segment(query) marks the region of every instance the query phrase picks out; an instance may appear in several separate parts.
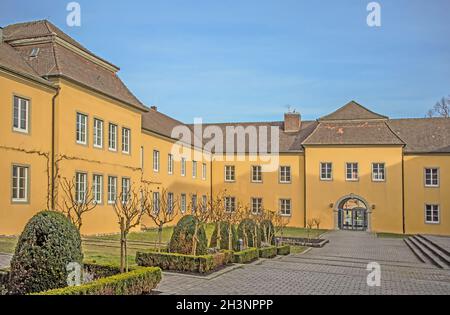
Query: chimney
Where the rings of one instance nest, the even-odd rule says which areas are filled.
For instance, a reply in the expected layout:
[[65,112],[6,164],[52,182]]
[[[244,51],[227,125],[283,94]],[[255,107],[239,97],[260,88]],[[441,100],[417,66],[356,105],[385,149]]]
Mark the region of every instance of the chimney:
[[154,105],[150,107],[151,109],[157,111],[157,106]]
[[301,117],[300,113],[298,113],[294,111],[294,112],[285,113],[284,116],[284,131],[287,132],[297,132],[300,130],[301,124]]

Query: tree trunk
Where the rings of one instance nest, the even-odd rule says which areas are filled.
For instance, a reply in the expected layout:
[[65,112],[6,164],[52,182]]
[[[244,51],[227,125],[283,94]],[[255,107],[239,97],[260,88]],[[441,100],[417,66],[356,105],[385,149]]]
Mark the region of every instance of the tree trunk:
[[222,245],[221,242],[222,244],[221,229],[221,225],[220,220],[217,224],[217,232],[218,230],[217,239],[217,243],[216,247],[219,249],[221,249]]
[[158,228],[158,252],[160,252],[161,251],[162,239],[163,225],[161,222]]
[[232,227],[231,223],[229,223],[228,236],[228,248],[229,250],[233,250],[232,241]]
[[197,240],[198,228],[198,224],[196,221],[195,226],[193,238],[192,251],[192,255],[196,255],[197,246],[197,242],[198,238]]
[[128,259],[127,250],[127,237],[128,233],[124,233],[124,260],[125,268],[125,272],[128,272],[129,270],[128,265],[128,261],[127,257]]
[[122,217],[120,220],[120,272],[123,273],[124,271],[124,220]]

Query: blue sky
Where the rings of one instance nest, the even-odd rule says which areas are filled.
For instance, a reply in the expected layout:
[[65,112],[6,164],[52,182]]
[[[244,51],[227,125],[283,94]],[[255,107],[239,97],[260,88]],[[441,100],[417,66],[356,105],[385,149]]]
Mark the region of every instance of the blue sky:
[[0,26],[23,21],[47,18],[95,53],[121,67],[120,76],[134,93],[147,105],[157,105],[161,111],[187,122],[192,122],[193,117],[200,117],[209,122],[271,120],[280,120],[288,105],[302,113],[303,119],[315,119],[336,109],[353,99],[373,110],[392,117],[421,117],[442,97],[450,94],[450,0],[391,0],[380,1],[382,17],[380,28],[369,28],[366,23],[368,1],[356,0],[331,1],[269,0],[197,0],[125,1],[81,0],[81,27],[66,26],[66,6],[69,1],[41,1],[2,0],[0,4]]

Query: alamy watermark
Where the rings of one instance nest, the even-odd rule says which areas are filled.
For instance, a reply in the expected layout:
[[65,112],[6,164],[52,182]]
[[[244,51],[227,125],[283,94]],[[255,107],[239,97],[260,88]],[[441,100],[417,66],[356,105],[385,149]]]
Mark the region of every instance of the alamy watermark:
[[381,285],[381,267],[379,263],[375,262],[372,262],[367,265],[366,270],[370,272],[369,273],[367,277],[367,285],[370,287],[380,287]]
[[380,3],[376,2],[370,2],[367,6],[367,10],[369,13],[367,17],[367,25],[370,27],[381,27],[381,7]]
[[80,27],[81,25],[81,7],[79,3],[77,2],[69,2],[66,7],[66,11],[70,12],[69,13],[66,18],[66,22],[69,27]]

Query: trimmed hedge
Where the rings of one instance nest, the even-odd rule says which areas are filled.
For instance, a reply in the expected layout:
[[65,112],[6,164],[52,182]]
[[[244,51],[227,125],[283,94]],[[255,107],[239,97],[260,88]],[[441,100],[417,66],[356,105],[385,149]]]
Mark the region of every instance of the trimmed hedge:
[[248,249],[238,252],[234,252],[234,262],[242,264],[249,263],[259,258],[259,252],[257,248],[248,248]]
[[273,258],[277,256],[277,247],[275,246],[270,246],[268,247],[260,248],[259,251],[259,257],[262,258]]
[[7,271],[0,271],[0,295],[4,295],[8,293],[9,276],[9,272]]
[[157,266],[164,270],[169,270],[185,272],[204,273],[210,272],[221,266],[232,262],[233,252],[231,251],[223,251],[216,254],[196,256],[172,253],[164,253],[152,252],[148,253],[138,252],[136,254],[136,263],[140,266]]
[[[195,225],[198,221],[197,217],[190,215],[186,215],[179,220],[173,231],[169,244],[169,251],[173,253],[177,253],[181,254],[190,255],[192,254],[193,246],[193,240],[195,229]],[[197,242],[196,255],[205,255],[207,252],[207,243],[208,243],[205,231],[202,225],[198,230],[197,235]]]
[[288,245],[283,245],[285,246],[281,246],[277,247],[277,255],[289,255],[290,253],[291,247]]
[[229,248],[229,231],[231,225],[232,242],[232,249],[236,251],[238,250],[238,238],[236,228],[235,226],[230,224],[226,222],[221,222],[220,224],[221,236],[221,242],[220,246],[217,246],[218,238],[218,228],[219,224],[217,223],[215,224],[215,228],[212,235],[211,234],[210,248],[214,248],[218,247],[223,250],[228,250]]
[[[93,275],[95,280],[96,279],[108,277],[115,275],[120,274],[120,265],[108,264],[87,263],[83,263],[83,270],[88,273]],[[135,269],[131,267],[128,269],[132,270]]]
[[66,287],[67,283],[68,272],[66,268],[69,263],[74,262],[82,264],[82,259],[81,240],[79,232],[73,223],[65,216],[61,213],[53,211],[41,211],[31,218],[25,227],[18,241],[14,255],[11,261],[10,277],[9,282],[9,291],[13,294],[24,294]]
[[161,280],[161,268],[149,267],[147,268],[139,268],[130,272],[99,279],[90,283],[79,286],[75,286],[52,290],[44,292],[36,293],[33,295],[138,295],[149,294],[157,285]]

